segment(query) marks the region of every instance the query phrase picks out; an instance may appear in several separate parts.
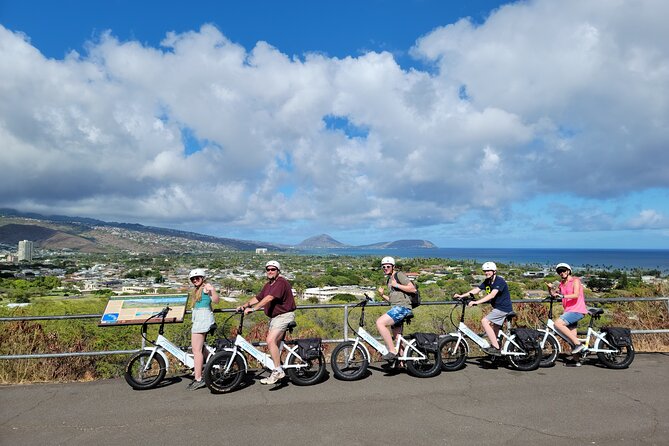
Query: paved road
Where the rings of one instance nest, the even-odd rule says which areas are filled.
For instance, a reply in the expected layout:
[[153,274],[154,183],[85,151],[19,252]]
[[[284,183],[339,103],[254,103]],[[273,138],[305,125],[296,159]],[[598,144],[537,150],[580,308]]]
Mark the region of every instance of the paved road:
[[247,387],[228,395],[212,395],[205,389],[190,393],[184,389],[188,381],[176,378],[160,388],[148,391],[133,391],[122,379],[83,383],[13,386],[0,386],[0,444],[5,445],[180,444],[286,445],[291,444],[354,445],[401,444],[434,445],[507,444],[594,445],[630,444],[669,445],[669,354],[639,354],[630,369],[620,371],[601,368],[593,363],[577,368],[559,365],[534,372],[518,372],[504,368],[489,369],[472,360],[463,370],[428,379],[417,379],[402,373],[389,376],[377,367],[365,380],[349,383],[330,378],[320,385],[309,387],[284,386],[273,390],[252,379]]

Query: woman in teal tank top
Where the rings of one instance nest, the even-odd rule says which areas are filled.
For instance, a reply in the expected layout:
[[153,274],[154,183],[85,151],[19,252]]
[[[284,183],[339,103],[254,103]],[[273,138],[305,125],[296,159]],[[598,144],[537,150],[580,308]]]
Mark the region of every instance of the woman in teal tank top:
[[189,279],[194,287],[191,297],[193,302],[192,315],[191,343],[194,360],[194,380],[187,387],[188,390],[196,390],[205,386],[202,376],[203,362],[204,362],[203,349],[206,336],[212,326],[215,322],[211,304],[218,303],[220,299],[218,294],[213,286],[206,282],[206,276],[203,269],[198,268],[193,270],[189,274]]

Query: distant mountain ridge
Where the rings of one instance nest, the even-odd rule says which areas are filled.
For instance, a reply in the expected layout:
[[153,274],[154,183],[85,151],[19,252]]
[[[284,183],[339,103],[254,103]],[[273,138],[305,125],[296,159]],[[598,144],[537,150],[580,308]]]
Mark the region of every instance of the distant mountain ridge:
[[350,246],[336,240],[330,236],[326,234],[322,234],[320,235],[311,237],[304,240],[299,244],[294,247],[301,249],[331,248],[341,248],[350,247]]
[[372,244],[355,246],[342,243],[327,234],[320,235],[308,238],[294,247],[298,249],[326,249],[349,248],[378,249],[397,249],[420,248],[435,248],[438,247],[428,240],[414,239],[400,240],[389,242],[380,242]]
[[16,246],[19,240],[32,240],[38,248],[57,250],[65,249],[79,252],[100,253],[122,251],[154,253],[210,252],[220,250],[229,250],[252,251],[260,247],[275,251],[321,249],[356,248],[388,249],[399,248],[436,248],[434,244],[426,240],[401,240],[357,246],[345,244],[326,234],[310,237],[295,246],[219,237],[185,231],[127,223],[107,222],[97,219],[57,215],[53,216],[46,216],[34,213],[25,213],[10,209],[0,209],[0,244]]
[[156,253],[168,253],[190,251],[238,250],[247,251],[262,247],[277,251],[285,251],[286,248],[277,244],[255,241],[218,237],[184,231],[126,223],[108,222],[90,218],[74,217],[57,215],[49,216],[33,213],[24,213],[11,209],[0,209],[0,244],[14,245],[20,240],[33,240],[37,247],[47,249],[67,249],[84,252],[99,252],[126,251]]
[[399,240],[391,242],[383,242],[367,245],[358,246],[358,248],[388,249],[396,249],[419,248],[437,248],[437,246],[431,242],[427,240],[417,239],[407,239],[405,240]]

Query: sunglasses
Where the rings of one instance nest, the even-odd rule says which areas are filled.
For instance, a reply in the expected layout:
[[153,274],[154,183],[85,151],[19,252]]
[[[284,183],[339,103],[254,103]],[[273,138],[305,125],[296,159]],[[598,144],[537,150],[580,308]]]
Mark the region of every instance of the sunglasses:
[[560,268],[562,269],[558,269],[555,271],[559,274],[570,271],[568,269],[564,269]]
[[382,268],[385,269],[392,268],[392,265],[382,265]]
[[266,268],[266,271],[270,272],[271,270],[271,272],[279,270],[276,268]]
[[202,277],[200,276],[195,276],[190,279],[192,283],[193,282],[194,282],[198,280],[202,280]]

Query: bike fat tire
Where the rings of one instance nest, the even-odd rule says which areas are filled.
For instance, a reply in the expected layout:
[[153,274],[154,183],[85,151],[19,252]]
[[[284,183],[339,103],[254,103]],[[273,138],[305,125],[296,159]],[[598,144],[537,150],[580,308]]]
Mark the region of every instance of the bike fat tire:
[[[133,355],[128,362],[125,370],[124,377],[127,383],[135,390],[147,390],[155,387],[164,379],[166,372],[166,365],[165,361],[161,355],[156,353],[150,358],[152,351],[144,350]],[[146,366],[150,359],[150,363],[148,369]]]
[[353,381],[362,378],[367,371],[369,362],[364,349],[359,343],[356,346],[354,341],[347,341],[339,344],[333,349],[330,360],[331,367],[334,375],[337,379],[344,381]]
[[[555,336],[549,333],[545,341],[541,346],[542,352],[542,356],[540,362],[540,367],[550,367],[554,366],[560,351],[559,343]],[[539,330],[544,337],[546,331]]]
[[321,352],[317,358],[308,360],[304,360],[300,357],[294,354],[290,354],[287,361],[288,365],[301,365],[306,364],[306,367],[287,367],[283,369],[293,384],[300,386],[305,386],[319,383],[324,377],[326,370],[326,364],[324,355]]
[[617,347],[613,347],[598,339],[597,343],[595,345],[595,349],[615,349],[618,351],[613,353],[601,352],[596,352],[599,359],[607,368],[616,369],[623,369],[628,368],[633,361],[635,356],[635,351],[632,345]]
[[458,338],[454,336],[446,336],[440,340],[439,346],[439,350],[441,358],[441,367],[443,371],[456,371],[461,369],[465,366],[467,355],[467,348],[463,339],[458,345]]
[[[520,371],[530,371],[535,370],[539,367],[542,357],[542,351],[538,342],[534,344],[534,347],[525,352],[525,351],[515,346],[512,342],[508,342],[508,352],[524,352],[525,354],[520,356],[510,355],[508,359],[512,367]],[[515,335],[512,339],[515,341]]]
[[206,364],[203,372],[203,376],[205,383],[212,393],[217,394],[227,393],[237,388],[244,377],[246,373],[244,361],[240,354],[235,354],[229,351],[220,351],[213,355]]
[[[419,347],[415,347],[427,358],[423,360],[416,360],[406,359],[406,367],[409,374],[415,377],[424,378],[434,377],[440,373],[442,368],[440,351],[432,352],[424,350]],[[417,351],[408,348],[408,358],[421,356]]]

